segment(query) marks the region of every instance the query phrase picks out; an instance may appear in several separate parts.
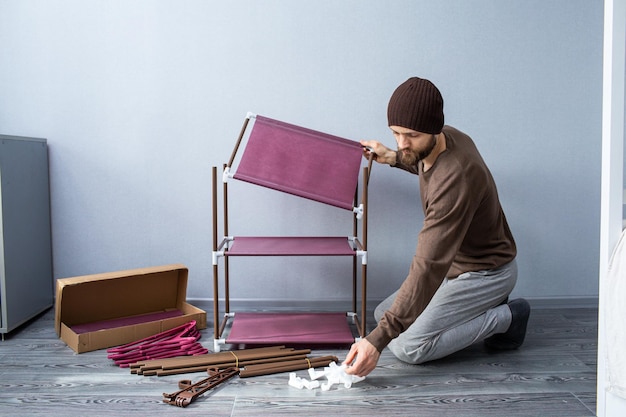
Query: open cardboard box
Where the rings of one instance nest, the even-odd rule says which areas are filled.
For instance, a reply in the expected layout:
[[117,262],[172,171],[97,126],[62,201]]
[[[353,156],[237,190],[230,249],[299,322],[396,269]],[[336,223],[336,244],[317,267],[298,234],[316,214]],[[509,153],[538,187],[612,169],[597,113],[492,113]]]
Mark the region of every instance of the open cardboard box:
[[206,329],[206,312],[186,302],[188,270],[184,265],[177,264],[163,266],[137,269],[60,279],[56,280],[55,325],[57,334],[70,348],[79,353],[116,346],[139,340],[195,320],[198,329]]

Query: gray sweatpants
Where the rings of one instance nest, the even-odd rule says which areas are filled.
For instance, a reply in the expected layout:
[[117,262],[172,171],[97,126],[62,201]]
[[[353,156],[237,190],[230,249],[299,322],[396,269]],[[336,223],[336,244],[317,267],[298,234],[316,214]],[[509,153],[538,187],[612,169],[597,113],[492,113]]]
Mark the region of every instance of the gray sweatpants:
[[[464,273],[453,279],[445,278],[426,308],[413,324],[390,343],[388,347],[397,358],[408,363],[417,364],[441,358],[453,353],[494,334],[505,332],[511,324],[511,314],[509,306],[499,304],[508,297],[515,285],[517,278],[517,265],[515,260],[497,269]],[[390,308],[398,291],[379,304],[374,313],[376,321],[380,320],[385,310]]]

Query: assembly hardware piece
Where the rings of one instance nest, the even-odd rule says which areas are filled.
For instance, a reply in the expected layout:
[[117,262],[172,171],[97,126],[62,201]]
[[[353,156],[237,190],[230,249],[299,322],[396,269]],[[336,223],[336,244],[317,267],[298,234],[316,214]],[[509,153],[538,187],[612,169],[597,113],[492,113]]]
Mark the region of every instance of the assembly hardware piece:
[[230,367],[222,370],[215,368],[209,368],[207,371],[210,376],[196,383],[192,384],[190,380],[183,380],[179,381],[179,386],[180,390],[171,394],[164,393],[163,402],[180,407],[186,407],[198,397],[207,391],[231,378],[239,373],[239,369],[236,367]]
[[[289,380],[288,384],[293,387],[300,389],[304,388],[311,389],[320,387],[322,391],[327,391],[335,384],[343,384],[345,388],[351,388],[352,384],[362,381],[366,377],[362,377],[348,374],[345,371],[347,367],[345,364],[339,365],[334,361],[333,361],[321,371],[317,371],[312,367],[308,369],[310,381],[299,377],[293,372],[289,374]],[[327,381],[326,383],[321,383],[317,380],[322,377],[326,377]]]

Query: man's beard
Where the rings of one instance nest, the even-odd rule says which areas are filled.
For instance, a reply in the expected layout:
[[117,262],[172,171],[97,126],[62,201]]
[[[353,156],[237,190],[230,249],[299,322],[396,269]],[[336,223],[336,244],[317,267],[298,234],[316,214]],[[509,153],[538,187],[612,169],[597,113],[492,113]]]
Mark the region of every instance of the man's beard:
[[408,153],[403,150],[400,151],[401,157],[401,162],[405,165],[410,166],[415,165],[418,161],[422,160],[430,155],[434,149],[436,145],[436,135],[431,135],[431,143],[429,147],[421,151],[416,152],[409,150]]

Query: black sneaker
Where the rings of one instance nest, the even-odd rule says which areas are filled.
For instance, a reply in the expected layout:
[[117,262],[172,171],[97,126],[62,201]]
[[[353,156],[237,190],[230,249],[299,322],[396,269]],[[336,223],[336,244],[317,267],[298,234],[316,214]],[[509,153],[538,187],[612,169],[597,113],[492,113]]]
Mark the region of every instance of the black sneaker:
[[519,348],[523,343],[525,338],[528,320],[530,313],[530,305],[525,299],[521,298],[520,299],[516,299],[508,303],[512,316],[511,324],[506,332],[493,335],[485,339],[484,343],[488,348],[496,350],[511,350]]

